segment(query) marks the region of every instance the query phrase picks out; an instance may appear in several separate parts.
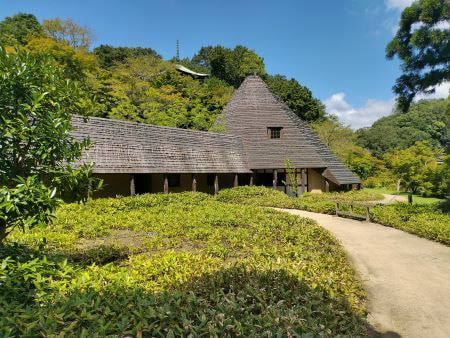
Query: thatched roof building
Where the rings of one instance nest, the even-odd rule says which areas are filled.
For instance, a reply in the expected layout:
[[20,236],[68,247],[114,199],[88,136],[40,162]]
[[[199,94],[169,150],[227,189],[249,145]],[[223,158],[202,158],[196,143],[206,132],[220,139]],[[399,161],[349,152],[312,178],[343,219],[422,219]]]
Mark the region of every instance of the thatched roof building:
[[[307,124],[299,118],[271,92],[262,79],[257,76],[248,76],[237,90],[215,124],[220,133],[205,132],[157,126],[100,118],[90,118],[86,121],[80,117],[73,117],[72,122],[73,129],[72,134],[78,139],[90,138],[92,146],[84,155],[83,161],[94,161],[94,173],[105,180],[107,187],[101,194],[106,195],[143,193],[144,192],[198,190],[212,193],[218,191],[219,187],[228,187],[243,184],[269,185],[288,192],[290,183],[286,173],[286,158],[289,160],[297,175],[299,184],[299,192],[310,191],[324,191],[348,188],[352,185],[359,185],[360,180],[339,161],[311,130]],[[288,182],[287,187],[283,182]]]

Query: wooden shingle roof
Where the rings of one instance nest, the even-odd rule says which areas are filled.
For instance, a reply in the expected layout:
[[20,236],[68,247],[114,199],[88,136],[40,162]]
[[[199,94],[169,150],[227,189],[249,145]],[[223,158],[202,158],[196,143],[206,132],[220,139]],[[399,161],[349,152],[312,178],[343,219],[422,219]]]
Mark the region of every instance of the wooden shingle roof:
[[[225,108],[223,114],[217,123],[223,123],[226,132],[242,138],[250,169],[277,169],[285,167],[285,158],[289,159],[294,168],[323,168],[325,177],[338,184],[345,184],[360,183],[359,179],[343,164],[338,160],[309,127],[307,123],[303,121],[294,113],[271,91],[263,80],[257,76],[248,76],[234,94],[232,99]],[[268,132],[269,127],[282,127],[281,139],[270,139]]]
[[242,143],[239,137],[231,135],[188,130],[183,129],[150,125],[103,118],[91,117],[86,121],[81,117],[73,115],[71,123],[73,129],[70,134],[79,140],[89,138],[93,144],[83,155],[82,162],[95,162],[94,173],[248,173],[249,171]]

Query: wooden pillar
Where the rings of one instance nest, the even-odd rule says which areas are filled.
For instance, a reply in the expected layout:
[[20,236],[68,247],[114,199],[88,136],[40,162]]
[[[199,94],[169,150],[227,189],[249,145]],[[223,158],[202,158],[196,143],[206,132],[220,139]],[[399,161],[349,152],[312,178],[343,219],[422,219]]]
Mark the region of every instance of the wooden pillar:
[[163,189],[164,193],[167,194],[169,193],[168,175],[166,174],[164,174],[164,178]]
[[215,174],[214,183],[214,194],[217,195],[219,191],[219,181],[218,176],[219,175]]
[[239,183],[238,182],[238,174],[235,174],[234,177],[233,185],[234,187],[238,187]]
[[251,176],[250,175],[250,180],[249,185],[252,186],[254,185],[254,173],[250,174]]
[[197,191],[197,181],[196,174],[192,174],[192,191],[195,192]]
[[277,189],[278,181],[277,169],[274,169],[273,172],[273,188],[276,189]]
[[301,192],[302,194],[306,192],[307,192],[306,181],[306,171],[303,167],[301,170]]
[[328,193],[329,191],[329,182],[326,178],[325,180],[325,192]]
[[133,196],[136,194],[135,185],[135,176],[134,174],[130,174],[130,195]]

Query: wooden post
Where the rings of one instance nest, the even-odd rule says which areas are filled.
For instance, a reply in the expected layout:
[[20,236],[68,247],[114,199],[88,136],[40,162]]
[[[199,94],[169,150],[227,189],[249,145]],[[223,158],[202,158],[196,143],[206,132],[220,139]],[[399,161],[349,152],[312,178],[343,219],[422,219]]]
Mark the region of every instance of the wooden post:
[[195,192],[197,191],[197,183],[196,174],[192,174],[192,191]]
[[413,196],[412,197],[412,192],[410,191],[408,191],[408,203],[411,204],[412,204]]
[[219,183],[218,176],[219,175],[215,174],[214,183],[214,195],[217,195],[219,191]]
[[168,175],[166,174],[164,174],[164,178],[163,189],[164,193],[167,194],[169,193]]
[[254,173],[250,174],[251,176],[250,175],[250,180],[249,185],[252,186],[254,185]]
[[238,182],[238,174],[235,174],[234,177],[233,185],[234,187],[238,187],[239,183]]
[[340,215],[339,214],[339,204],[340,203],[336,202],[335,207],[336,216]]
[[303,167],[301,170],[301,192],[302,194],[306,192],[307,188],[306,187],[306,171]]
[[366,215],[366,221],[369,222],[370,222],[370,218],[369,207],[367,206],[365,207]]
[[325,180],[325,192],[328,193],[329,191],[329,184],[328,180]]
[[349,204],[349,215],[352,216],[353,212],[353,205],[351,204]]
[[274,169],[273,172],[273,188],[276,189],[277,189],[278,182],[277,169]]
[[130,195],[133,196],[134,196],[136,192],[135,187],[135,176],[134,174],[130,174]]

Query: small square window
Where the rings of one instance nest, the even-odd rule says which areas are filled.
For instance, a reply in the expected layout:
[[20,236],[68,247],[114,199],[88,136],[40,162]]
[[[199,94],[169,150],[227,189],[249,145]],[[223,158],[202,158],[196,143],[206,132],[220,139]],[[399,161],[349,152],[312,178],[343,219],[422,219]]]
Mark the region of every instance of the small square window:
[[180,187],[180,174],[169,174],[167,175],[168,183],[169,187]]
[[281,133],[282,127],[268,127],[268,134],[271,139],[280,139],[281,137]]

